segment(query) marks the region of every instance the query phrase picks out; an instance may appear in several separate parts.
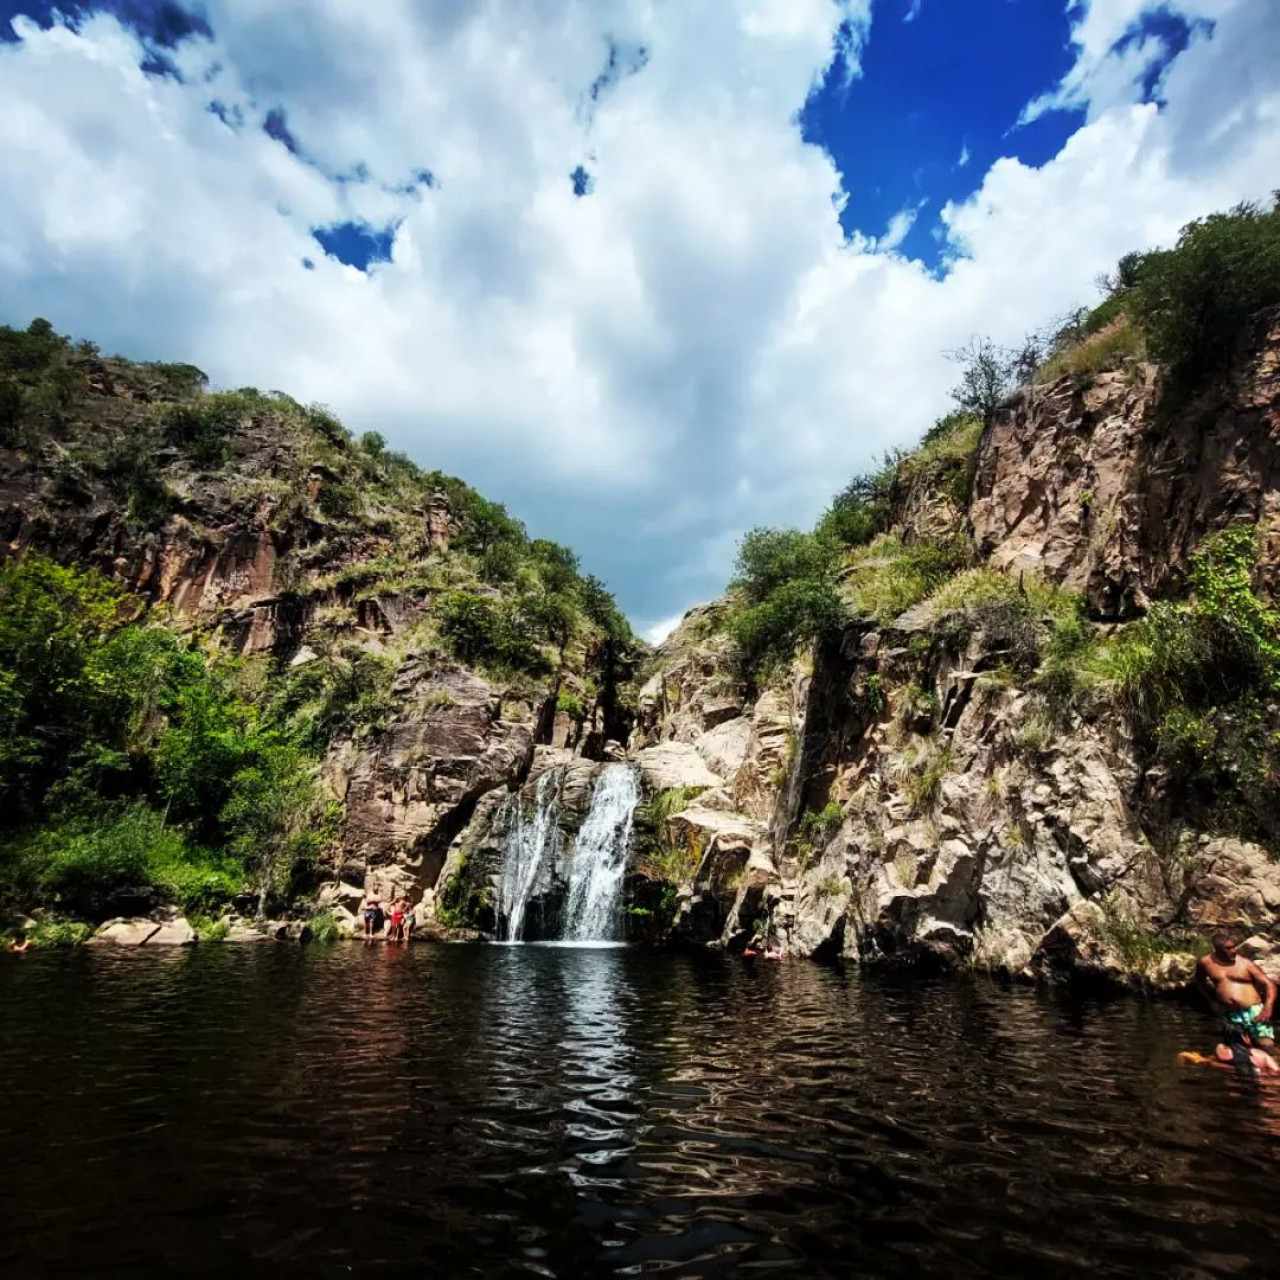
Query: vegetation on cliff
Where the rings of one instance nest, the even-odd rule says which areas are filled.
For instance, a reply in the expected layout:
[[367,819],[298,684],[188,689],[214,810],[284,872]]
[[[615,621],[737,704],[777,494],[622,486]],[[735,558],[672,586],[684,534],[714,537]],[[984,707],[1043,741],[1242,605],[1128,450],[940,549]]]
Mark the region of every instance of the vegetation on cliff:
[[1170,599],[1153,603],[1141,618],[1118,628],[1099,628],[1088,618],[1083,601],[1024,574],[1011,578],[981,564],[970,533],[969,507],[984,428],[1019,387],[1068,377],[1083,385],[1100,374],[1150,358],[1159,362],[1167,407],[1196,402],[1206,411],[1259,314],[1280,304],[1280,211],[1243,206],[1188,225],[1172,249],[1127,255],[1104,284],[1105,298],[1010,350],[979,340],[962,352],[955,411],[933,426],[915,451],[888,456],[880,469],[847,485],[812,531],[755,529],[742,542],[723,627],[733,643],[739,673],[757,686],[787,672],[795,655],[858,624],[867,629],[908,621],[901,633],[924,646],[930,629],[953,640],[981,630],[1002,661],[982,679],[1018,683],[1034,694],[1046,736],[1078,717],[1121,713],[1145,758],[1186,817],[1206,828],[1274,841],[1280,837],[1280,808],[1274,800],[1279,774],[1280,615],[1253,590],[1257,544],[1251,528],[1233,527],[1203,542],[1185,579],[1169,581]]
[[93,918],[160,899],[210,914],[242,893],[279,905],[310,889],[315,861],[337,837],[341,807],[320,782],[321,762],[336,742],[377,738],[397,713],[392,680],[403,661],[470,665],[525,696],[559,701],[580,720],[615,718],[638,646],[604,585],[582,573],[571,550],[530,536],[507,511],[450,476],[422,470],[372,432],[355,439],[327,410],[253,388],[210,393],[203,372],[189,365],[133,363],[67,340],[39,319],[26,330],[0,329],[0,519],[8,548],[0,573],[0,892],[11,907],[48,904]]

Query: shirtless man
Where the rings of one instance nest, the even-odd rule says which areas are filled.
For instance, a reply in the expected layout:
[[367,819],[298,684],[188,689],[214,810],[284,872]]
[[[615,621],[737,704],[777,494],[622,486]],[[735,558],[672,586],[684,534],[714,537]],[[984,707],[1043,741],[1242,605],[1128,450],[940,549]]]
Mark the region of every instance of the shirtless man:
[[1237,954],[1237,943],[1228,933],[1218,933],[1212,938],[1213,952],[1198,961],[1195,982],[1215,1010],[1222,1015],[1229,1040],[1242,1041],[1248,1045],[1274,1051],[1275,1039],[1271,1024],[1278,988],[1254,963]]

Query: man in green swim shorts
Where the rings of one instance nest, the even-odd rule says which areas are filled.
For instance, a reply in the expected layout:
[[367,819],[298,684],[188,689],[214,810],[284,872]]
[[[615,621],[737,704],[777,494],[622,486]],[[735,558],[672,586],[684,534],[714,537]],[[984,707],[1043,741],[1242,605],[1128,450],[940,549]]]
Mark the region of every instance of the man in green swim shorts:
[[1251,961],[1238,955],[1236,940],[1228,933],[1218,933],[1212,939],[1213,953],[1201,958],[1197,965],[1196,984],[1223,1018],[1229,1040],[1272,1051],[1276,1048],[1272,1022],[1278,987]]

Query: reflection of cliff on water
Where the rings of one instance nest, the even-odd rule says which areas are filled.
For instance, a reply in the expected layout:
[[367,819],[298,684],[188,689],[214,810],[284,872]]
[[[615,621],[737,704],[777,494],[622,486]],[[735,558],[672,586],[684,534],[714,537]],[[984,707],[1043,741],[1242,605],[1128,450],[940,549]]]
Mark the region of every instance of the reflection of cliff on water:
[[1178,1067],[1177,1050],[1210,1047],[1218,1028],[1202,1014],[1163,1004],[1085,1002],[981,982],[860,977],[845,971],[618,949],[447,946],[296,948],[267,945],[160,956],[104,953],[11,957],[4,974],[0,1080],[7,1102],[0,1143],[0,1200],[13,1227],[0,1242],[0,1264],[11,1274],[102,1269],[102,1259],[168,1274],[199,1263],[234,1275],[265,1263],[340,1275],[396,1266],[439,1273],[590,1275],[665,1266],[678,1274],[894,1275],[1088,1272],[1092,1275],[1248,1273],[1271,1246],[1273,1146],[1280,1096],[1211,1069]]

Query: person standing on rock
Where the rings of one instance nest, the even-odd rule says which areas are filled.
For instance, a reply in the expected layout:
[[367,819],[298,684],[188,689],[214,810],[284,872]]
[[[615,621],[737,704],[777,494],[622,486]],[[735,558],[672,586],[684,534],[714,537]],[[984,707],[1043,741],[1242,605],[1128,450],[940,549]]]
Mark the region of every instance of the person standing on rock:
[[364,940],[373,941],[375,934],[381,929],[383,921],[383,910],[381,900],[376,891],[372,890],[367,893],[362,910],[364,925]]
[[1195,985],[1205,994],[1213,1008],[1223,1017],[1228,1039],[1271,1051],[1276,1047],[1272,1022],[1278,987],[1253,962],[1239,955],[1235,939],[1229,933],[1219,932],[1212,939],[1213,953],[1198,960]]

